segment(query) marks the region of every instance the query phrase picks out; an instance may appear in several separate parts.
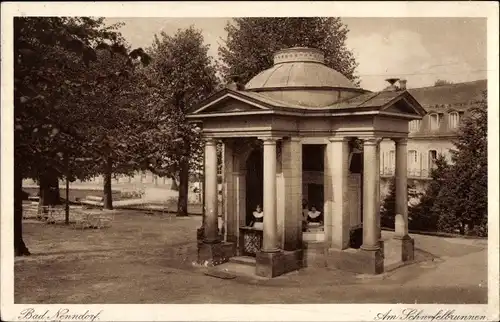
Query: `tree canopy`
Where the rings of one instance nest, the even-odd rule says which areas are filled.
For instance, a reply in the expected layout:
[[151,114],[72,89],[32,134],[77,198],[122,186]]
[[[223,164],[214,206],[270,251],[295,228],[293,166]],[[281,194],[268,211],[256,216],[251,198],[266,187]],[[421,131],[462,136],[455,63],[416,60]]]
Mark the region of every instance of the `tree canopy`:
[[451,232],[458,230],[463,234],[468,229],[479,235],[487,235],[488,197],[488,172],[487,165],[488,161],[487,148],[487,105],[486,94],[480,103],[469,111],[469,116],[464,119],[459,129],[457,138],[454,142],[456,149],[452,151],[452,165],[445,175],[442,186],[433,207],[434,211],[440,214],[438,225],[441,230]]
[[292,47],[310,47],[322,50],[325,54],[325,61],[326,65],[340,72],[356,83],[358,82],[355,72],[357,65],[352,52],[347,48],[346,44],[348,29],[339,18],[329,17],[313,17],[309,18],[235,18],[226,25],[227,38],[219,49],[219,53],[222,63],[220,70],[224,78],[228,80],[233,76],[237,75],[244,84],[254,76],[273,65],[273,55],[276,51]]
[[15,198],[15,242],[17,255],[29,253],[22,240],[22,200],[21,180],[28,177],[40,180],[40,190],[47,185],[42,180],[58,187],[57,177],[69,176],[68,168],[73,169],[71,176],[85,179],[101,171],[96,166],[109,149],[117,151],[116,146],[111,146],[106,134],[115,131],[113,136],[123,144],[124,133],[128,133],[127,128],[121,120],[127,120],[127,125],[134,124],[127,113],[131,100],[125,95],[127,90],[136,86],[130,80],[130,74],[134,67],[134,60],[146,64],[150,59],[141,48],[129,53],[122,36],[116,31],[119,25],[105,26],[103,18],[69,17],[23,17],[14,19],[14,64],[15,168],[16,187]]
[[[82,112],[77,109],[78,97],[88,84],[78,82],[83,69],[98,58],[93,46],[107,40],[119,40],[120,36],[115,30],[118,26],[105,26],[102,19],[54,17],[49,18],[33,17],[24,17],[14,19],[14,49],[15,55],[14,78],[15,152],[17,159],[22,162],[22,176],[36,178],[48,168],[53,168],[62,173],[62,163],[63,155],[72,152],[78,155],[84,155],[84,137],[77,134],[74,126],[82,121]],[[78,174],[84,178],[88,173],[83,171]]]
[[154,89],[147,98],[146,118],[158,125],[142,135],[143,144],[148,147],[145,157],[145,168],[160,176],[172,177],[179,182],[179,192],[178,213],[187,215],[187,200],[189,175],[198,172],[202,163],[203,151],[199,128],[187,121],[186,114],[187,110],[215,91],[219,85],[219,81],[216,76],[216,67],[214,61],[208,54],[209,45],[204,44],[202,32],[192,27],[182,30],[178,30],[175,35],[170,36],[163,32],[155,37],[152,46],[146,51],[152,56],[152,62],[147,71],[149,80]]

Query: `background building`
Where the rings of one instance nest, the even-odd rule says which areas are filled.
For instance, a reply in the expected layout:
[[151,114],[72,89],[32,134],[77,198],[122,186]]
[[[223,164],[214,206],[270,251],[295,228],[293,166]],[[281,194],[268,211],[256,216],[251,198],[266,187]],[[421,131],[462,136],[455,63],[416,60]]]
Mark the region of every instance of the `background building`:
[[[430,177],[430,170],[439,154],[443,154],[451,162],[451,155],[450,150],[454,149],[453,140],[456,136],[458,127],[461,121],[471,108],[477,105],[482,97],[482,93],[487,90],[487,80],[481,80],[463,83],[449,84],[418,88],[408,90],[411,94],[427,111],[427,115],[421,120],[411,121],[409,125],[410,132],[408,142],[408,175],[409,183],[413,183],[418,191],[422,191]],[[381,174],[381,194],[386,196],[389,186],[390,178],[394,176],[395,158],[394,143],[388,139],[380,144],[381,152],[380,168]]]

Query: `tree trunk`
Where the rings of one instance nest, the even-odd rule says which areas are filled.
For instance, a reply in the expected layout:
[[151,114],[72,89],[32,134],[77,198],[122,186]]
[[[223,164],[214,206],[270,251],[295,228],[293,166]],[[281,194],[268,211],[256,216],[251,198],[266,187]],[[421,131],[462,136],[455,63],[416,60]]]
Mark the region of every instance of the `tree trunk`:
[[15,165],[14,174],[14,246],[15,256],[24,256],[31,255],[23,240],[22,233],[22,220],[23,216],[22,197],[23,193],[22,186],[22,178],[19,167]]
[[178,216],[188,216],[187,206],[188,204],[189,180],[189,164],[187,158],[181,162],[180,166],[179,177],[179,183],[178,206]]
[[106,159],[104,178],[104,182],[103,203],[103,208],[106,209],[111,210],[113,209],[112,200],[112,187],[111,183],[112,179],[112,160],[109,158]]
[[39,208],[38,212],[46,214],[47,212],[47,206],[52,206],[60,204],[60,199],[59,182],[57,174],[51,169],[47,169],[46,172],[41,174],[39,178]]
[[41,174],[39,178],[40,192],[40,204],[43,206],[55,205],[60,204],[60,200],[59,181],[57,174],[53,170],[47,169],[45,173]]

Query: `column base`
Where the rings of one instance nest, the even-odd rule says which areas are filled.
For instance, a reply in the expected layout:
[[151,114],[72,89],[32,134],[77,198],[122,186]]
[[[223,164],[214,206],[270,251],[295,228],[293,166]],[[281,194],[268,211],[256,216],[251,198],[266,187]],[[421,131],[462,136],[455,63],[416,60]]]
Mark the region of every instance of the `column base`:
[[213,266],[221,264],[229,261],[229,258],[235,256],[236,252],[236,244],[232,243],[222,242],[212,242],[211,243],[201,242],[198,243],[198,254],[197,258],[198,264],[206,266]]
[[217,238],[212,240],[206,239],[204,236],[204,229],[202,226],[201,228],[197,228],[197,241],[200,242],[211,243],[215,243],[220,242],[224,240],[224,236],[222,232],[219,229],[218,234],[219,234]]
[[414,239],[407,235],[401,237],[396,235],[390,242],[391,246],[391,251],[393,251],[396,253],[393,255],[397,256],[398,261],[404,262],[409,261],[414,261]]
[[293,271],[300,269],[302,265],[303,250],[285,251],[278,250],[273,252],[265,251],[261,251],[256,254],[256,275],[264,277],[271,278]]
[[336,268],[342,270],[363,274],[370,274],[374,275],[384,273],[384,260],[383,245],[382,247],[374,250],[358,249],[352,249],[352,248],[344,250],[329,249],[327,253],[327,266]]
[[198,228],[197,229],[197,241],[199,242],[203,241],[204,232],[204,228],[202,227]]

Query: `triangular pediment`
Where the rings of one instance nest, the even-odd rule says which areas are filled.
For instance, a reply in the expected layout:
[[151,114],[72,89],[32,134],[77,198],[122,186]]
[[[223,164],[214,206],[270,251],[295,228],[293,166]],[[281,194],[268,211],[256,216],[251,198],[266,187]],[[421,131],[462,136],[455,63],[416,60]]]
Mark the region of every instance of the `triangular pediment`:
[[269,110],[269,108],[262,103],[232,92],[225,92],[220,95],[209,100],[205,102],[194,111],[190,114],[194,115],[215,114],[221,114],[253,112],[259,112]]
[[384,109],[384,111],[395,113],[409,114],[413,114],[418,115],[414,109],[403,101],[404,100],[402,100],[395,103]]
[[397,114],[407,115],[409,116],[413,115],[419,117],[417,116],[422,116],[426,114],[426,112],[420,104],[407,92],[406,92],[401,95],[384,106],[381,110],[385,112]]
[[209,106],[200,112],[204,114],[209,113],[227,113],[240,112],[259,111],[263,109],[256,106],[231,97],[225,97],[225,98]]

